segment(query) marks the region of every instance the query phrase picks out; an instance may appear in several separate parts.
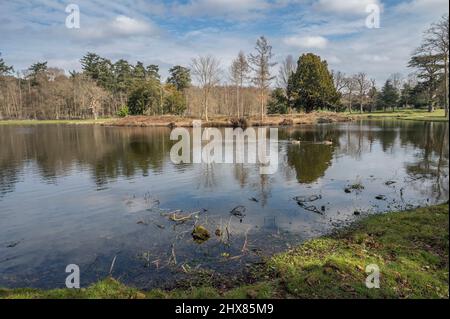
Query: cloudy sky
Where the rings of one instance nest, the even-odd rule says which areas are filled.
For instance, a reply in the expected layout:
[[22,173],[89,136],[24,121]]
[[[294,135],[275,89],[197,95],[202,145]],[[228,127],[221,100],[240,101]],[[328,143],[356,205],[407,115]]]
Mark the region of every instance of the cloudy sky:
[[[95,52],[114,61],[122,57],[133,63],[140,60],[146,64],[159,64],[164,76],[173,64],[189,65],[191,59],[197,55],[211,54],[221,59],[223,69],[227,69],[230,62],[241,49],[248,53],[253,50],[256,39],[264,34],[273,46],[274,60],[280,61],[290,53],[296,58],[302,53],[313,52],[325,58],[333,69],[351,73],[363,71],[381,83],[392,73],[401,72],[404,76],[411,72],[406,66],[410,53],[420,44],[422,31],[448,11],[448,0],[169,0],[123,0],[119,1],[99,0],[16,0],[12,1],[0,0],[0,50],[3,58],[17,70],[24,70],[32,63],[46,60],[50,66],[60,67],[66,70],[80,70],[79,58],[88,51]],[[365,21],[367,17],[366,8],[368,4],[377,4],[381,10],[380,29],[367,29]],[[65,23],[67,15],[65,9],[71,3],[80,6],[80,29],[68,29]]]

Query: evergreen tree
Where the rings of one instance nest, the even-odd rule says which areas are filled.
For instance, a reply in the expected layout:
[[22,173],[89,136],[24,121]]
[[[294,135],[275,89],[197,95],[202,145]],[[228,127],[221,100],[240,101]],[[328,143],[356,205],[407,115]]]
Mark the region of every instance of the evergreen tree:
[[89,52],[80,60],[84,74],[88,76],[97,82],[102,87],[110,90],[113,88],[114,82],[113,67],[111,61],[107,59],[103,58],[98,55],[94,53]]
[[146,81],[148,82],[143,82],[133,88],[128,98],[128,106],[130,114],[135,115],[140,115],[144,114],[149,115],[154,115],[159,113],[159,107],[160,95],[159,84],[154,81]]
[[334,108],[339,99],[339,95],[334,85],[332,76],[328,69],[327,61],[322,61],[320,57],[311,53],[307,54],[304,54],[299,58],[296,72],[292,76],[291,83],[288,82],[289,90],[293,96],[294,102],[294,107],[298,110],[302,108],[307,112],[310,112],[319,108]]
[[139,61],[138,61],[134,67],[133,70],[133,78],[136,79],[142,80],[146,79],[147,73],[146,68],[145,68],[143,63]]
[[150,65],[146,67],[147,72],[147,76],[150,78],[154,79],[158,81],[160,81],[159,66],[157,65]]
[[409,67],[416,67],[419,71],[418,78],[422,80],[423,85],[427,88],[428,96],[428,111],[430,112],[434,111],[434,106],[436,102],[436,93],[438,88],[440,84],[443,80],[443,67],[441,63],[442,58],[442,54],[434,54],[426,49],[420,48],[416,53],[411,59],[409,63]]
[[286,114],[288,111],[288,105],[284,90],[281,88],[277,88],[271,93],[271,97],[268,103],[267,109],[267,113],[270,114]]
[[114,90],[117,92],[123,93],[127,93],[131,88],[132,82],[132,67],[126,60],[122,59],[119,59],[113,66],[114,82]]
[[173,86],[169,85],[166,96],[164,98],[164,113],[180,115],[182,115],[186,109],[187,108],[186,101],[182,93],[176,90]]
[[169,70],[170,75],[168,79],[167,78],[167,83],[174,85],[178,91],[182,91],[189,87],[191,84],[191,79],[190,70],[187,68],[178,65],[173,67]]
[[391,80],[387,80],[385,83],[379,96],[379,104],[384,110],[385,112],[388,107],[391,107],[394,112],[395,108],[398,104],[399,99],[399,95],[397,90],[392,83]]
[[44,80],[44,81],[48,80],[47,73],[48,69],[47,65],[47,61],[43,62],[37,62],[31,65],[28,69],[28,73],[27,78],[30,79],[32,85],[37,85],[40,81]]
[[14,70],[12,66],[8,66],[3,59],[4,58],[0,58],[0,76],[3,76],[8,75],[14,72]]
[[413,90],[414,88],[408,83],[404,83],[403,87],[402,87],[400,96],[399,105],[400,106],[405,108],[413,104],[412,102]]

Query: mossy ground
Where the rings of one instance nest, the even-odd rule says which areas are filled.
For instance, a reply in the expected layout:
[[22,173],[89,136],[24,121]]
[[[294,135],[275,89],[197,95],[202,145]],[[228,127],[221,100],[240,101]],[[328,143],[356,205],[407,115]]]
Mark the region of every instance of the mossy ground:
[[[260,277],[255,284],[242,284],[235,288],[224,290],[209,282],[201,286],[196,285],[169,291],[158,290],[142,291],[126,286],[111,278],[106,279],[87,288],[78,290],[60,289],[46,291],[34,289],[0,289],[0,298],[232,298],[414,298],[449,298],[449,271],[448,262],[449,240],[449,227],[448,204],[402,212],[397,212],[372,216],[351,227],[329,236],[311,240],[292,250],[272,257],[260,272]],[[380,289],[368,289],[365,284],[366,275],[365,270],[368,264],[377,264],[381,270]]]
[[375,118],[373,119],[382,118],[391,118],[404,120],[425,121],[441,122],[445,122],[449,120],[445,115],[444,109],[438,109],[433,112],[429,112],[423,109],[400,109],[395,111],[375,111],[371,113],[362,113],[362,114],[355,112],[347,114],[355,118]]

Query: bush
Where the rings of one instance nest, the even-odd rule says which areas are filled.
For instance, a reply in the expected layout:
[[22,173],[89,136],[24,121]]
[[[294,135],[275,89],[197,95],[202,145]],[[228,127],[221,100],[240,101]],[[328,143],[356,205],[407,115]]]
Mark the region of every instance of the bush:
[[158,113],[159,104],[160,98],[160,92],[157,84],[149,81],[136,87],[131,93],[128,100],[129,113],[133,115],[154,114]]
[[124,105],[126,106],[122,106],[117,113],[117,116],[120,117],[125,117],[129,115],[129,110],[128,106]]
[[287,100],[284,94],[284,91],[280,88],[276,88],[272,93],[269,102],[267,106],[267,113],[270,114],[287,114],[288,112],[288,105]]
[[185,96],[184,98],[183,94],[178,91],[174,90],[169,90],[169,94],[164,98],[164,113],[166,113],[178,115],[182,115],[186,109],[187,108],[186,103]]
[[246,118],[240,117],[242,118],[237,118],[235,117],[230,119],[230,122],[233,128],[235,128],[239,127],[245,129],[249,126],[249,123]]

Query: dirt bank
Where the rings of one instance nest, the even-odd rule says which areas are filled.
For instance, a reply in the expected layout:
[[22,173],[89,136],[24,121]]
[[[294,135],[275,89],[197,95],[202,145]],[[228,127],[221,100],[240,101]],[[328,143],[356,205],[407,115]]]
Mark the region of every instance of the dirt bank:
[[[202,126],[212,127],[263,126],[286,126],[308,124],[345,122],[352,121],[352,117],[345,114],[330,112],[314,112],[306,114],[307,113],[281,116],[283,115],[267,116],[263,121],[257,116],[248,117],[244,120],[240,120],[232,117],[222,116],[213,117],[207,122],[203,120]],[[192,127],[192,122],[198,118],[189,117],[171,116],[130,116],[105,122],[101,125],[112,126],[128,126],[151,127]]]

